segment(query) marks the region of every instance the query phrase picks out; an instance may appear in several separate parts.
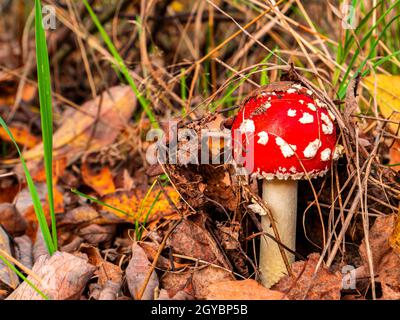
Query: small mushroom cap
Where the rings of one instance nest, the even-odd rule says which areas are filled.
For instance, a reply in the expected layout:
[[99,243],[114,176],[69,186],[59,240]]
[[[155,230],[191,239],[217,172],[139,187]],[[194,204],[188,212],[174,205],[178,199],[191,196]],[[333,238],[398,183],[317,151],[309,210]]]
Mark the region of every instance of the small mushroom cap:
[[337,137],[334,123],[335,119],[332,113],[327,108],[326,104],[317,99],[312,91],[294,82],[277,82],[261,88],[249,95],[245,100],[233,123],[232,128],[234,154],[235,160],[241,155],[245,161],[244,165],[255,177],[269,179],[302,179],[324,175],[330,166],[335,149]]

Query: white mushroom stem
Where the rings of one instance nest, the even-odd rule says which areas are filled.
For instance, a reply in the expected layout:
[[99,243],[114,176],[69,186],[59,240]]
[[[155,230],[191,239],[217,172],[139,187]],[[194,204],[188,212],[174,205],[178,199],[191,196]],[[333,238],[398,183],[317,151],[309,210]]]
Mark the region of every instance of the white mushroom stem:
[[[278,230],[281,242],[294,251],[295,250],[296,230],[297,202],[297,193],[298,185],[296,180],[267,180],[263,179],[263,193],[262,197],[271,211],[273,217]],[[283,276],[287,274],[287,270],[278,245],[274,240],[264,235],[261,239],[259,268],[260,268],[262,284],[268,288],[275,284]],[[261,219],[263,231],[273,235],[274,234],[270,220],[265,214]],[[294,262],[294,255],[285,250],[289,263]]]

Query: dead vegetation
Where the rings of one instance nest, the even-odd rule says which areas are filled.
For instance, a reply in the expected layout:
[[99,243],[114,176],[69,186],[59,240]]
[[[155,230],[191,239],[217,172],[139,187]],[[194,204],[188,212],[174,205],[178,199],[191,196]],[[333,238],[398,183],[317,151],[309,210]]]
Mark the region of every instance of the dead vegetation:
[[[400,64],[389,39],[400,32],[396,24],[389,24],[384,37],[379,37],[385,27],[379,16],[391,21],[398,13],[398,7],[387,12],[390,3],[372,8],[376,1],[361,1],[357,8],[359,17],[371,12],[370,18],[356,30],[343,29],[339,3],[295,0],[275,1],[129,1],[89,1],[125,62],[140,91],[146,98],[161,127],[166,130],[171,119],[180,127],[196,130],[227,128],[243,98],[264,83],[293,78],[314,90],[335,116],[342,155],[324,178],[301,181],[299,187],[296,262],[288,269],[292,272],[270,290],[259,285],[257,249],[262,235],[280,239],[278,234],[263,235],[258,215],[248,207],[255,202],[269,208],[258,196],[260,187],[257,181],[233,177],[230,165],[199,165],[149,164],[145,156],[153,142],[145,139],[152,126],[131,88],[125,83],[82,2],[67,1],[41,1],[56,8],[57,27],[47,32],[50,64],[52,69],[54,132],[53,184],[58,231],[59,252],[48,257],[18,156],[6,133],[0,129],[2,152],[0,162],[0,255],[17,268],[31,282],[21,281],[5,261],[0,261],[0,298],[5,299],[161,299],[400,299],[399,222],[400,177],[398,173],[400,92],[398,73]],[[35,66],[33,18],[32,8],[23,1],[14,1],[1,11],[0,37],[0,111],[22,149],[48,219],[50,215],[48,205]],[[220,156],[213,142],[209,151],[212,156]],[[363,42],[364,35],[375,25],[369,38]],[[355,40],[346,46],[347,37]]]

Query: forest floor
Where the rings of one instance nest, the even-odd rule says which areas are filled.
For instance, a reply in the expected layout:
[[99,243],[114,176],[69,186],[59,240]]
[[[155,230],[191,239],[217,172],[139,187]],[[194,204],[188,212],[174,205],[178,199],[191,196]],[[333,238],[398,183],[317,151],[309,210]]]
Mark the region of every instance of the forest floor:
[[[271,0],[243,0],[37,1],[3,1],[0,5],[0,273],[0,299],[112,300],[273,299],[400,299],[400,125],[400,0],[354,0],[345,5],[343,1]],[[261,180],[234,176],[231,163],[184,163],[172,159],[174,154],[186,159],[187,152],[197,156],[205,151],[182,137],[174,150],[170,133],[176,128],[200,135],[203,129],[219,134],[227,133],[245,98],[252,91],[282,80],[292,80],[317,93],[335,116],[335,128],[340,154],[322,178],[299,180],[297,206],[296,261],[288,266],[286,274],[271,289],[261,285],[259,267],[260,238],[269,237],[279,242],[279,234],[265,234],[260,223],[259,206],[270,212],[269,204],[261,199]],[[207,139],[206,154],[214,159],[221,159],[221,136]],[[155,156],[157,138],[164,139],[168,162]]]

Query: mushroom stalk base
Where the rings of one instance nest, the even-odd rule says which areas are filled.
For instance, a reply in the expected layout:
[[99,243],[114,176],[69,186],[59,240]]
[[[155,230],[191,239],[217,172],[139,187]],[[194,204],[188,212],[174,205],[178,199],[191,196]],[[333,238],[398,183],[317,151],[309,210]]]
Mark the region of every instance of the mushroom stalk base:
[[[262,197],[271,211],[278,230],[281,242],[291,249],[295,251],[296,229],[297,205],[297,193],[298,185],[296,180],[263,180],[263,193]],[[282,277],[288,273],[278,245],[275,241],[266,236],[261,237],[259,269],[260,267],[261,279],[263,285],[268,288],[275,284]],[[262,216],[261,221],[264,232],[275,235],[268,216]],[[294,255],[284,249],[290,263],[294,262]]]

